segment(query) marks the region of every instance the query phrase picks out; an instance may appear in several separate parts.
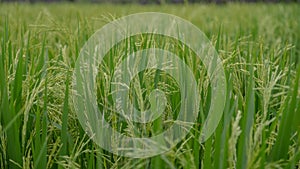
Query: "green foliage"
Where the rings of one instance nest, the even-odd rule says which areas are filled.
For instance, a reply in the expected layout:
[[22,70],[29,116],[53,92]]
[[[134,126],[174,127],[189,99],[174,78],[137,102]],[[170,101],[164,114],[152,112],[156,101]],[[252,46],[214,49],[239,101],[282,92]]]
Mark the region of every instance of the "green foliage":
[[[177,6],[169,5],[155,6],[121,5],[55,4],[37,4],[33,5],[23,4],[2,4],[0,8],[0,152],[0,168],[219,168],[297,168],[300,164],[300,120],[297,116],[300,112],[300,63],[300,23],[298,17],[300,13],[300,6],[295,4],[229,4],[225,6],[205,5],[193,5]],[[209,110],[211,93],[206,71],[201,62],[193,57],[193,53],[169,38],[163,44],[160,40],[153,41],[152,36],[134,37],[117,46],[115,51],[110,51],[107,55],[97,77],[97,95],[100,109],[107,113],[105,117],[115,129],[128,134],[135,134],[130,125],[118,120],[116,113],[110,108],[113,103],[109,86],[114,65],[118,63],[122,57],[122,52],[126,53],[159,45],[162,48],[167,48],[180,55],[190,67],[199,83],[200,107],[197,122],[187,137],[167,153],[146,159],[135,159],[117,156],[98,147],[85,133],[78,121],[69,98],[71,90],[71,75],[77,57],[83,45],[94,32],[108,22],[127,14],[147,11],[154,11],[171,13],[191,21],[205,33],[216,48],[223,62],[227,78],[227,99],[222,120],[214,134],[203,144],[198,142],[200,127]],[[160,118],[151,125],[138,124],[145,135],[161,133],[168,126],[167,120],[172,121],[178,111],[176,107],[180,104],[180,94],[176,85],[167,75],[160,71],[148,70],[136,76],[132,87],[133,103],[149,107],[148,93],[155,88],[159,88],[166,92],[168,105],[164,113],[164,118]],[[174,44],[174,48],[167,45]]]

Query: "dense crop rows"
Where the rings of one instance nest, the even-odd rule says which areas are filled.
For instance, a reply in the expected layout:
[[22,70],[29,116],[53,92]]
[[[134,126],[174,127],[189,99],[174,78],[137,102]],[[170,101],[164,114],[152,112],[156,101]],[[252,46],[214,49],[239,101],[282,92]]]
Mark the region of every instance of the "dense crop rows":
[[[168,168],[297,168],[300,164],[300,87],[300,19],[300,6],[295,4],[249,4],[228,4],[223,6],[205,5],[193,5],[175,6],[171,5],[155,6],[139,6],[135,5],[115,6],[110,5],[42,4],[27,5],[13,4],[0,4],[0,153],[0,168]],[[210,87],[205,71],[197,60],[191,60],[190,52],[177,43],[172,50],[180,54],[191,67],[199,84],[200,102],[199,116],[197,123],[190,132],[188,136],[169,152],[152,158],[140,159],[127,158],[112,154],[98,147],[85,133],[78,121],[69,97],[72,89],[70,81],[75,62],[80,50],[91,35],[105,24],[119,17],[132,13],[154,11],[170,13],[188,20],[197,26],[205,33],[217,50],[223,63],[227,79],[227,97],[223,117],[214,135],[204,143],[199,144],[198,140],[202,119],[207,114],[210,104]],[[116,130],[121,124],[115,122],[116,116],[114,110],[110,109],[112,92],[106,82],[110,80],[112,72],[111,65],[116,64],[118,58],[122,57],[121,53],[127,50],[136,51],[135,44],[140,44],[139,49],[159,44],[160,37],[154,40],[145,34],[143,38],[133,37],[128,40],[129,48],[122,43],[116,47],[117,51],[111,51],[105,60],[107,64],[102,66],[97,77],[97,95],[100,109],[107,114],[106,118]],[[133,84],[139,85],[140,78],[144,78],[145,83],[141,84],[142,90],[132,92],[137,104],[150,105],[147,101],[143,102],[148,94],[152,84],[166,92],[168,104],[165,114],[170,122],[176,111],[175,106],[180,103],[176,84],[163,72],[159,73],[159,78],[152,82],[158,73],[153,70],[147,70],[141,75],[135,78]],[[163,117],[152,125],[146,126],[139,124],[143,134],[147,135],[159,132],[167,125]],[[123,127],[122,131],[129,135],[135,134],[130,127]],[[173,43],[171,38],[161,44]]]

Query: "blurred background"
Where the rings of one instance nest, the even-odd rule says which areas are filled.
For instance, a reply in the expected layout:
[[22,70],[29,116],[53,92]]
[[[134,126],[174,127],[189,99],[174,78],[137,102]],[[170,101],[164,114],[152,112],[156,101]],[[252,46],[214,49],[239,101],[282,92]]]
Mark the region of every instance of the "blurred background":
[[39,2],[83,2],[102,3],[113,3],[126,4],[131,3],[142,4],[146,5],[147,4],[178,4],[197,3],[209,3],[224,4],[230,2],[247,2],[254,3],[252,2],[269,3],[281,3],[300,2],[300,0],[0,0],[0,2],[28,2],[32,3]]

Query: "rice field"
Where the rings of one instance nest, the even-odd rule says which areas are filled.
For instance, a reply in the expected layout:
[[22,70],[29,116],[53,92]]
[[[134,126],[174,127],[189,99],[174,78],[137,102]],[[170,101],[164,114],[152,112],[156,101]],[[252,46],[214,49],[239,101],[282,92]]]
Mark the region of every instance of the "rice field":
[[[174,5],[150,5],[72,4],[65,3],[55,4],[25,4],[12,3],[0,5],[0,168],[33,168],[37,169],[48,168],[182,168],[190,169],[195,168],[215,169],[232,168],[242,169],[251,168],[267,169],[276,168],[292,169],[300,167],[300,81],[300,5],[291,3],[287,4],[243,4],[231,3],[219,6],[214,4]],[[165,72],[147,68],[134,77],[130,83],[129,96],[133,105],[139,109],[148,109],[155,99],[149,95],[155,88],[164,92],[166,105],[162,115],[151,123],[133,123],[122,118],[114,107],[112,82],[115,66],[124,59],[125,54],[157,46],[177,54],[190,68],[197,82],[199,106],[195,123],[183,139],[166,152],[153,157],[135,158],[120,156],[103,149],[94,142],[79,121],[71,98],[73,90],[72,77],[81,50],[90,37],[103,26],[121,17],[140,12],[159,12],[172,14],[189,21],[200,29],[207,36],[222,62],[226,78],[226,100],[222,118],[212,136],[204,142],[199,142],[199,136],[203,122],[214,102],[212,102],[212,90],[206,69],[201,61],[183,44],[162,36],[141,35],[131,37],[118,44],[106,54],[98,70],[95,83],[98,108],[113,129],[132,137],[149,137],[161,133],[175,123],[178,115],[178,106],[182,103],[179,85]]]

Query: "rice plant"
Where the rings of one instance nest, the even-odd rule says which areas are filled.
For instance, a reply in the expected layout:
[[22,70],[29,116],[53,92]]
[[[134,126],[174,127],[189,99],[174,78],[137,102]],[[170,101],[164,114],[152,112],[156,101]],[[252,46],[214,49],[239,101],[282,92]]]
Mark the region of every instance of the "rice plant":
[[[183,6],[167,5],[157,6],[119,5],[115,6],[107,4],[100,5],[80,4],[1,4],[0,9],[0,158],[0,168],[169,168],[296,168],[300,167],[300,120],[298,116],[300,112],[300,33],[300,4],[228,4],[223,6],[207,5],[187,5]],[[226,102],[222,119],[213,135],[207,141],[202,143],[198,140],[202,123],[207,115],[210,106],[214,104],[211,100],[211,86],[204,65],[187,46],[165,37],[148,35],[138,35],[127,39],[115,46],[114,50],[108,52],[99,68],[96,80],[98,108],[104,113],[106,119],[113,128],[129,136],[147,137],[161,133],[173,123],[177,115],[180,102],[180,94],[178,84],[166,72],[153,69],[146,69],[134,77],[130,84],[130,99],[133,104],[142,109],[148,109],[155,101],[151,100],[151,91],[158,89],[164,92],[166,99],[166,107],[162,115],[152,123],[134,123],[122,118],[113,107],[114,103],[112,97],[114,91],[110,87],[116,65],[125,59],[126,54],[158,46],[177,54],[191,69],[198,84],[200,106],[195,124],[184,139],[167,152],[150,158],[131,158],[116,155],[103,149],[93,142],[79,122],[70,98],[72,90],[71,78],[80,50],[92,34],[106,24],[128,14],[148,11],[164,12],[176,15],[190,21],[206,34],[222,60],[227,80]],[[137,125],[139,130],[135,130]]]

